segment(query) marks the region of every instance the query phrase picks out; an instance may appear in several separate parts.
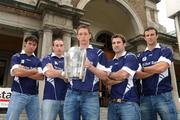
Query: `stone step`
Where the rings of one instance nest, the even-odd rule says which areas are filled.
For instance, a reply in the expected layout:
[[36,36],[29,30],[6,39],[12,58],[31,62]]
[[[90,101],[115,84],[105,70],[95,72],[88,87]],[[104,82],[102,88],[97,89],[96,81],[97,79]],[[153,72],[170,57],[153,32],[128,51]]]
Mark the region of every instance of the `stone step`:
[[[20,120],[27,120],[25,112],[24,114],[23,112],[20,116]],[[0,120],[6,120],[5,117],[6,119],[6,114],[0,114]]]

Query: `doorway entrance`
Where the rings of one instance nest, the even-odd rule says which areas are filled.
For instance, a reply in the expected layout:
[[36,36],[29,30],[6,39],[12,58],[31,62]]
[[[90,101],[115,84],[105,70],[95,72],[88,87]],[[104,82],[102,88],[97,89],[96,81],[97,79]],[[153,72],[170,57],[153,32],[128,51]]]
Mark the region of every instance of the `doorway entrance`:
[[22,48],[22,38],[17,37],[13,36],[6,35],[4,34],[0,34],[0,40],[1,38],[0,45],[0,87],[11,87],[12,80],[11,79],[9,72],[10,72],[11,56],[17,52],[19,52]]
[[[101,32],[97,37],[96,41],[99,42],[104,43],[104,45],[102,49],[104,52],[107,59],[110,60],[113,58],[114,54],[114,52],[112,50],[111,40],[111,36],[114,35],[110,32]],[[106,107],[108,106],[109,96],[109,92],[105,84],[106,83],[103,83],[100,79],[99,84],[99,89],[100,99],[100,103],[101,107]]]

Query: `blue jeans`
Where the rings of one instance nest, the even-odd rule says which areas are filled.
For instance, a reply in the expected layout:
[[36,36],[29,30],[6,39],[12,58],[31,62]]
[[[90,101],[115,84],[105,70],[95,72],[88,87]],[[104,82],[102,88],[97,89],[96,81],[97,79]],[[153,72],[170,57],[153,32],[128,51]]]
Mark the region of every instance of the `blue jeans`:
[[140,100],[140,104],[141,114],[142,120],[157,120],[157,115],[158,113],[161,119],[162,120],[177,120],[177,114],[175,104],[173,101],[172,95],[171,92],[165,92],[167,93],[163,93],[155,96],[141,96]]
[[82,119],[85,120],[99,120],[100,112],[99,99],[98,92],[94,92],[78,91],[68,90],[66,94],[64,105],[64,119],[67,120],[80,120],[82,114]]
[[8,106],[7,114],[6,119],[9,120],[19,120],[20,115],[25,108],[26,111],[26,115],[27,113],[28,120],[39,120],[39,114],[40,110],[39,105],[39,99],[38,95],[29,95],[21,93],[16,92],[12,92],[11,99],[10,97],[10,102]]
[[42,120],[56,120],[57,115],[59,114],[59,116],[60,120],[64,120],[63,115],[63,107],[64,101],[50,100],[43,100],[42,109]]
[[122,103],[109,103],[108,108],[108,120],[140,120],[140,109],[138,104],[134,102],[126,102]]

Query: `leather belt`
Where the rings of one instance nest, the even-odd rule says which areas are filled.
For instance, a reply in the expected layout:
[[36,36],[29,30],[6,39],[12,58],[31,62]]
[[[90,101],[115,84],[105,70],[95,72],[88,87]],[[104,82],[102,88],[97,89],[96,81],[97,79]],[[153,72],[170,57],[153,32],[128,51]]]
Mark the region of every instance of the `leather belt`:
[[116,99],[111,99],[110,102],[113,103],[120,103],[127,102],[129,100],[118,98]]

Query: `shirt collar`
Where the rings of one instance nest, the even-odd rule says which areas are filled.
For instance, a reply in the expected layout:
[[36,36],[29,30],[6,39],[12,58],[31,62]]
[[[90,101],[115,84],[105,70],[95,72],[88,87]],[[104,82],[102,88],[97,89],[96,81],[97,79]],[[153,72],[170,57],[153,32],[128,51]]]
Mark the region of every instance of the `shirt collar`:
[[51,57],[57,56],[55,57],[61,58],[65,56],[63,55],[62,55],[59,57],[53,52],[52,51]]
[[93,47],[94,46],[90,45],[87,47],[93,49]]
[[[25,50],[22,50],[20,54],[26,54]],[[32,53],[33,56],[36,56],[34,55],[36,54]]]
[[[159,43],[157,43],[154,49],[157,48],[161,48]],[[145,50],[145,51],[149,50],[150,51],[147,46]]]
[[91,45],[90,44],[87,48],[93,49],[93,46]]
[[90,45],[85,49],[93,49],[93,47],[94,46]]
[[116,54],[113,59],[114,60],[126,55],[127,51],[125,51],[121,54],[122,55],[117,58]]

